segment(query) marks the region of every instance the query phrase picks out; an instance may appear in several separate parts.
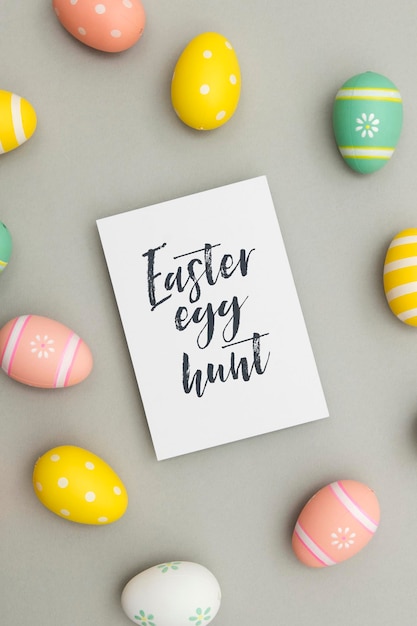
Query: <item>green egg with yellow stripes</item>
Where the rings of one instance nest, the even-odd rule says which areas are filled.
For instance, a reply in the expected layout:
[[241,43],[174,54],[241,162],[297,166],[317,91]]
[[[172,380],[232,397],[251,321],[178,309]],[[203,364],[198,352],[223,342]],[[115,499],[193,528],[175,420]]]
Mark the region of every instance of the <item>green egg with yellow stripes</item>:
[[9,231],[5,225],[0,220],[0,275],[8,264],[11,255],[12,247],[12,239]]
[[336,95],[333,108],[333,128],[336,141],[340,152],[347,165],[353,170],[362,174],[372,173],[382,168],[391,158],[399,140],[401,132],[403,119],[403,109],[401,95],[394,83],[386,77],[374,72],[368,71],[354,76],[344,83]]

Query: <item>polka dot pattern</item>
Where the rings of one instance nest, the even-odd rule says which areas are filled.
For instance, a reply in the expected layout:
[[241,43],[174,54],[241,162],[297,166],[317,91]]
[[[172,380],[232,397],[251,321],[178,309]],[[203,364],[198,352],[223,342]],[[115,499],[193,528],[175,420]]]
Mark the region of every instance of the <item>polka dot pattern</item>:
[[108,52],[119,52],[127,49],[134,45],[142,35],[145,26],[146,16],[141,0],[104,0],[100,2],[94,2],[87,0],[53,0],[53,6],[58,19],[68,32],[87,45],[96,49]]
[[171,84],[171,97],[173,109],[184,123],[198,130],[208,130],[216,128],[228,121],[235,112],[240,96],[240,88],[241,82],[239,65],[236,55],[230,42],[220,34],[212,33],[203,33],[192,40],[184,50],[177,62]]
[[74,522],[89,524],[107,524],[117,520],[124,514],[128,502],[126,490],[116,473],[101,459],[91,452],[75,446],[60,446],[44,454],[36,463],[33,474],[33,486],[38,499],[50,510],[60,516]]

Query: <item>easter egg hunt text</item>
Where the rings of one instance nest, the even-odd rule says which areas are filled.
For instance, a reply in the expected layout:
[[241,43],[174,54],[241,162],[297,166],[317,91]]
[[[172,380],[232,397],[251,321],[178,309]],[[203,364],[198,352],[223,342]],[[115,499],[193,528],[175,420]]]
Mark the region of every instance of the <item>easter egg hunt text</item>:
[[[177,262],[175,270],[165,273],[157,270],[157,260],[161,266],[167,267],[167,244],[164,243],[157,247],[148,249],[142,256],[147,259],[147,288],[149,304],[152,312],[175,295],[187,298],[177,307],[173,321],[177,331],[183,332],[196,326],[199,331],[194,343],[199,350],[207,350],[210,346],[210,354],[216,350],[230,350],[227,365],[220,363],[206,362],[204,367],[197,367],[191,374],[191,363],[190,350],[182,352],[182,386],[185,393],[189,394],[194,389],[197,397],[202,397],[209,383],[224,382],[230,379],[248,382],[253,373],[261,375],[265,373],[270,357],[270,351],[265,358],[261,360],[261,337],[265,337],[270,333],[253,332],[252,336],[239,339],[238,335],[242,317],[242,308],[250,297],[233,294],[230,298],[217,299],[217,304],[213,304],[216,293],[215,286],[220,281],[229,279],[233,276],[239,276],[243,279],[248,276],[250,259],[256,249],[240,248],[238,254],[217,254],[220,244],[205,243],[204,247],[172,257]],[[208,288],[214,297],[201,306],[200,298]],[[237,350],[246,350],[250,345],[250,355],[237,356]],[[202,353],[197,351],[197,362],[198,356]]]

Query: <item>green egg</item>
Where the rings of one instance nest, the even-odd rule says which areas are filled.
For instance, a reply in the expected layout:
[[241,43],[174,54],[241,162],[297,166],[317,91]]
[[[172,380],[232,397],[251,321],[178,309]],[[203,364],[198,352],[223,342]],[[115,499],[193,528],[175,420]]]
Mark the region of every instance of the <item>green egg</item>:
[[9,231],[5,225],[0,220],[0,275],[6,267],[9,261],[11,255],[12,247],[12,239]]
[[333,128],[336,141],[340,152],[348,166],[357,172],[364,174],[375,172],[383,167],[392,156],[399,140],[402,128],[403,110],[401,95],[396,86],[386,77],[377,73],[368,71],[354,76],[344,83],[336,95],[333,108]]

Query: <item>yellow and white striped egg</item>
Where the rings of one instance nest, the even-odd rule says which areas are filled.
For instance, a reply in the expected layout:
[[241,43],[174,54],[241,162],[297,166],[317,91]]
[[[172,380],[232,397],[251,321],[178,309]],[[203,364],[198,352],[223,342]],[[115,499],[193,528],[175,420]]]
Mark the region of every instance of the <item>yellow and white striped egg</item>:
[[385,260],[383,281],[384,285],[384,291],[390,308],[400,321],[412,326],[417,326],[417,228],[411,228],[402,231],[395,236],[388,249]]
[[18,147],[24,143],[32,136],[35,131],[37,123],[37,118],[36,113],[32,105],[24,98],[8,91],[0,90],[0,154],[8,152]]

